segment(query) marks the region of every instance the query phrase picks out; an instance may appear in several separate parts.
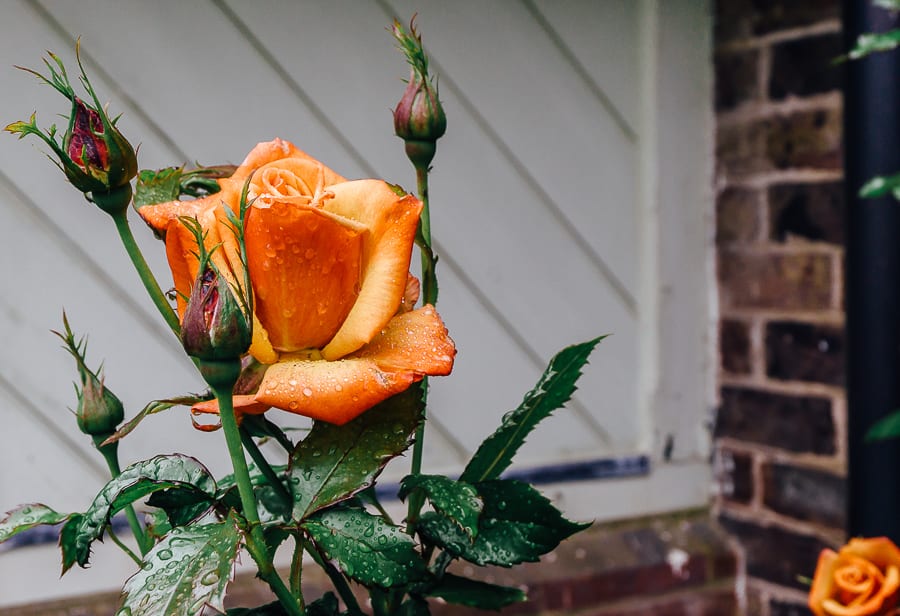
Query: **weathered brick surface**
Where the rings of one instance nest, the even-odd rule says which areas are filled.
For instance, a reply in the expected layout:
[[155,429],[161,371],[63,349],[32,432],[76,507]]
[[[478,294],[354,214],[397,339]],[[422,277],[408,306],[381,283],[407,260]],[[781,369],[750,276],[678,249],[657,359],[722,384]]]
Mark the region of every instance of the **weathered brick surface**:
[[718,274],[720,289],[720,298],[723,308],[748,308],[802,310],[826,310],[831,307],[833,278],[832,255],[821,253],[763,253],[724,249],[719,252]]
[[825,397],[788,395],[734,387],[724,387],[721,393],[722,402],[718,415],[715,430],[715,437],[725,437],[778,448],[797,453],[834,454],[836,450],[836,430],[832,415],[832,401]]
[[742,50],[740,51],[728,51],[718,54],[715,61],[715,108],[720,111],[730,110],[744,103],[760,99],[762,90],[759,81],[759,50]]
[[830,182],[776,184],[768,190],[769,212],[769,226],[771,239],[782,242],[792,238],[797,238],[843,245],[845,236],[844,209],[844,188],[842,181]]
[[739,320],[723,319],[720,325],[720,355],[722,359],[722,368],[727,372],[735,374],[749,374],[752,369],[750,327],[749,323]]
[[750,454],[726,450],[721,453],[724,459],[721,481],[727,482],[727,489],[723,491],[724,497],[731,502],[746,504],[750,503],[753,498],[755,490],[753,472],[753,460]]
[[748,574],[773,583],[802,590],[809,588],[797,577],[802,575],[809,576],[814,571],[819,554],[822,549],[829,546],[815,536],[796,533],[777,526],[765,526],[724,516],[719,520],[725,528],[741,541],[744,549]]
[[763,485],[763,503],[769,508],[783,515],[836,528],[843,528],[846,522],[846,478],[825,471],[793,465],[773,463],[766,463],[762,467]]
[[815,382],[834,385],[843,385],[845,378],[844,355],[844,331],[842,327],[828,326],[792,321],[777,321],[767,323],[765,337],[766,359],[766,374],[773,379]]
[[840,2],[836,0],[715,0],[715,34],[717,43],[726,43],[733,40],[750,38],[754,36],[770,34],[774,31],[807,26],[840,17]]
[[786,41],[776,44],[773,48],[772,53],[769,88],[769,95],[772,100],[784,99],[789,96],[804,96],[839,90],[843,80],[843,64],[832,64],[833,59],[843,53],[841,33],[833,32],[814,36]]
[[793,112],[719,127],[717,134],[716,155],[720,170],[731,177],[740,178],[764,172],[791,169],[813,169],[836,170],[841,168],[842,160],[841,135],[841,114],[839,109],[818,109]]
[[758,238],[761,226],[760,215],[760,192],[752,189],[730,187],[724,190],[718,195],[716,203],[716,240],[718,244],[741,243],[746,243]]

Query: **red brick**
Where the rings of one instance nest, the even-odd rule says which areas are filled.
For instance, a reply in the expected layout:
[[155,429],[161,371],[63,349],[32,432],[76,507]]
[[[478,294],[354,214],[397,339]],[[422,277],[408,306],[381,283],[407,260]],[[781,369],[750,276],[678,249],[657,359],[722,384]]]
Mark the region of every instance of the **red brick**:
[[764,526],[724,516],[719,519],[724,528],[736,536],[744,547],[748,575],[781,585],[805,591],[808,587],[798,576],[812,577],[821,549],[829,546],[815,536],[797,533],[776,526]]
[[724,371],[735,374],[750,374],[752,364],[749,324],[740,320],[723,319],[720,323],[719,340],[721,363]]
[[760,195],[758,190],[728,187],[718,195],[716,205],[716,244],[745,243],[758,239],[760,227]]
[[770,378],[814,382],[842,386],[845,380],[844,328],[789,321],[779,321],[767,323],[765,336],[766,358],[766,373]]
[[833,60],[843,52],[843,42],[840,32],[833,32],[780,42],[773,46],[770,72],[769,95],[772,100],[784,99],[789,96],[807,96],[842,89],[844,64],[834,64]]
[[825,471],[786,464],[768,463],[763,466],[763,500],[765,505],[778,513],[798,519],[842,529],[846,522],[846,479]]
[[761,89],[758,78],[759,70],[759,54],[758,50],[724,52],[717,54],[715,60],[715,110],[722,111],[732,109],[744,103],[759,100],[761,96]]
[[754,492],[753,465],[752,458],[749,454],[725,450],[720,453],[722,469],[720,481],[728,484],[728,489],[723,491],[723,497],[729,501],[743,504],[747,504],[752,500]]
[[721,390],[721,405],[716,420],[714,435],[778,448],[798,453],[812,453],[822,455],[833,455],[836,451],[836,433],[830,399],[820,397],[787,395],[744,388],[726,387]]
[[832,266],[831,255],[819,253],[752,253],[733,250],[722,250],[719,254],[718,276],[720,283],[720,295],[723,306],[738,308],[760,308],[794,310],[821,310],[830,308],[832,303]]
[[840,181],[835,182],[786,184],[773,185],[768,192],[770,238],[783,243],[792,237],[843,245],[845,228],[844,219],[844,184]]

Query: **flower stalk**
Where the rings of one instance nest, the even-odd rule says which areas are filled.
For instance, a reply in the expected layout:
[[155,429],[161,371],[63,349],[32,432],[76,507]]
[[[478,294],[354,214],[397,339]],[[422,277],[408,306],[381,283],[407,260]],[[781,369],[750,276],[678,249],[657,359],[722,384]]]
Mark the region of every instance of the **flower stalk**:
[[199,364],[201,374],[212,390],[218,402],[222,426],[242,506],[244,518],[247,522],[246,545],[259,570],[259,575],[270,587],[290,616],[303,616],[305,612],[301,599],[295,597],[278,574],[272,562],[272,556],[268,551],[263,533],[251,480],[233,404],[233,388],[241,372],[241,363],[239,359],[231,360],[201,360]]

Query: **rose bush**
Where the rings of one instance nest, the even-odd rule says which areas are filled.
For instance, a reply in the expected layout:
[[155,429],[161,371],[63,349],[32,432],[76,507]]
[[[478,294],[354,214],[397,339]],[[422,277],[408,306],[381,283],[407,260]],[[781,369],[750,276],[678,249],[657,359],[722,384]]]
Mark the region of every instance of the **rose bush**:
[[[451,370],[456,350],[439,315],[430,305],[413,310],[418,286],[407,272],[422,202],[377,179],[349,181],[287,142],[278,139],[257,145],[230,177],[218,181],[222,191],[201,199],[169,202],[141,207],[138,212],[149,225],[165,236],[166,250],[178,298],[178,312],[182,316],[198,267],[196,239],[179,218],[196,218],[205,233],[205,246],[212,252],[212,264],[234,285],[245,279],[239,242],[228,219],[228,210],[239,212],[241,193],[248,177],[250,206],[244,222],[246,261],[253,294],[253,339],[249,353],[267,368],[256,393],[234,396],[239,413],[260,413],[272,407],[340,425],[428,375],[447,375]],[[214,403],[200,403],[194,411],[214,411]]]
[[816,616],[883,616],[894,613],[900,591],[900,549],[886,537],[865,539],[853,538],[837,552],[829,549],[823,550],[820,555],[809,595],[809,607]]

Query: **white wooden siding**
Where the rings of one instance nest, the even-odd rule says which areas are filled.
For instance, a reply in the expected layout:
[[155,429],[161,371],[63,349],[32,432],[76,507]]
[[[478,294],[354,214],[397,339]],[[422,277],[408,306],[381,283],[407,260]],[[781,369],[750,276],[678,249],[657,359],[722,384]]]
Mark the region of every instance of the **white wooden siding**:
[[[643,452],[659,459],[663,439],[676,437],[674,461],[693,465],[706,454],[701,421],[709,401],[707,229],[703,228],[709,168],[708,16],[705,2],[640,0],[351,1],[127,0],[4,0],[0,37],[0,124],[27,117],[35,108],[44,127],[66,108],[62,97],[11,65],[37,67],[46,48],[60,54],[74,74],[73,41],[80,35],[86,68],[128,137],[139,143],[142,169],[200,160],[203,164],[238,162],[254,144],[280,135],[348,177],[380,177],[414,189],[414,174],[392,129],[390,110],[401,96],[408,69],[385,28],[396,15],[406,22],[415,11],[438,78],[450,128],[438,147],[431,187],[433,230],[440,254],[440,310],[460,350],[453,376],[433,381],[426,469],[452,471],[520,400],[551,355],[563,346],[604,333],[613,333],[595,352],[573,403],[541,427],[522,451],[520,466]],[[36,499],[63,510],[85,508],[89,493],[106,479],[97,455],[76,431],[67,407],[74,405],[73,366],[49,330],[59,328],[64,306],[76,332],[89,334],[89,363],[105,362],[108,385],[125,400],[129,417],[150,399],[203,388],[144,294],[106,217],[81,199],[42,155],[42,146],[0,137],[0,405],[7,428],[0,454],[0,508]],[[151,417],[122,443],[123,464],[159,451],[195,454],[220,473],[226,468],[222,435],[195,432],[184,409]],[[657,491],[610,487],[621,505],[605,516],[602,502],[581,503],[586,516],[608,517],[704,501],[704,474],[675,470],[690,483]],[[171,283],[161,246],[134,216],[132,225],[163,286]],[[675,238],[661,238],[660,224],[682,226]],[[691,282],[670,299],[681,278]],[[697,147],[666,151],[675,142]]]

